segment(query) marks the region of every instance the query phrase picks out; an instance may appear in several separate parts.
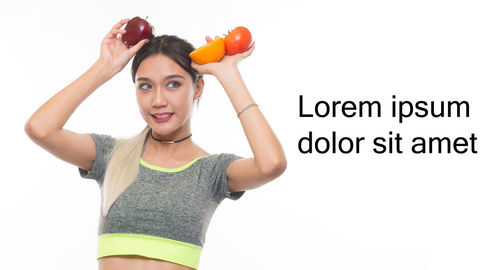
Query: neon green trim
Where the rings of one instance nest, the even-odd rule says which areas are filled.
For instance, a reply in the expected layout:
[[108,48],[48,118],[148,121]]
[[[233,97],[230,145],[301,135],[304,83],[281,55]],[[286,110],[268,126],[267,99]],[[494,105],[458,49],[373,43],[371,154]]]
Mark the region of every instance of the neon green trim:
[[116,255],[128,255],[132,254],[176,263],[197,269],[201,255],[202,247],[188,243],[180,241],[154,236],[140,234],[124,233],[110,233],[108,234],[102,234],[98,236],[98,253],[97,258]]
[[186,169],[198,160],[202,158],[203,157],[199,157],[180,167],[176,168],[166,168],[153,165],[146,162],[141,158],[139,163],[146,167],[151,169],[154,170],[165,172],[178,172]]

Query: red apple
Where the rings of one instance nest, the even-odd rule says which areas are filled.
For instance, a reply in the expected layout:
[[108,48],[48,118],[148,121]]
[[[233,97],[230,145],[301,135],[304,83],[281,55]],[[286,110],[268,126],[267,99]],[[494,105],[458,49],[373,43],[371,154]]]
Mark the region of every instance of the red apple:
[[149,39],[154,37],[154,28],[149,22],[137,16],[128,21],[125,27],[126,33],[122,35],[122,40],[129,48],[135,45],[140,41],[144,39]]

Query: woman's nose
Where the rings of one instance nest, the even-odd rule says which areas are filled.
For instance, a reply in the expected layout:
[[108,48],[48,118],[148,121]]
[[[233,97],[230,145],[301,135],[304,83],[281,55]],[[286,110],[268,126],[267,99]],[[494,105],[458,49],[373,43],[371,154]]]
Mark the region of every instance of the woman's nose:
[[158,107],[166,106],[168,104],[167,102],[167,98],[165,94],[161,89],[156,89],[158,90],[155,90],[153,102],[153,106]]

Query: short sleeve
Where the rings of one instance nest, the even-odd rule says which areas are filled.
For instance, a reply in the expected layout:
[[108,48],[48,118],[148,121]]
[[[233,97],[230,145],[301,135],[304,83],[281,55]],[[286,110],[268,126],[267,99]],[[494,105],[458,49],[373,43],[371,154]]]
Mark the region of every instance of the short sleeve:
[[109,156],[114,146],[116,139],[108,135],[89,133],[93,140],[95,145],[96,152],[95,157],[91,171],[89,171],[78,167],[81,178],[92,179],[97,181],[100,186],[103,181],[109,158]]
[[230,192],[227,181],[227,168],[231,162],[242,157],[233,154],[225,153],[220,153],[217,158],[212,172],[212,176],[214,181],[215,195],[219,200],[223,200],[224,198],[228,198],[232,200],[236,200],[240,198],[246,191]]

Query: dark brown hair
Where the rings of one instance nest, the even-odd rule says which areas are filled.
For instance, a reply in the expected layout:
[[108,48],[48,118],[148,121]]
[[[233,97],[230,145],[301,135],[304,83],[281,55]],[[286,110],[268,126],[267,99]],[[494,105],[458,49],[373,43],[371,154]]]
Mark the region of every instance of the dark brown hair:
[[195,50],[193,45],[187,41],[174,35],[163,35],[159,36],[156,36],[150,39],[135,55],[132,64],[131,70],[133,83],[135,84],[135,76],[141,62],[148,57],[153,55],[162,54],[170,58],[192,76],[193,83],[197,83],[198,79],[203,76],[191,66],[191,59],[188,54]]

